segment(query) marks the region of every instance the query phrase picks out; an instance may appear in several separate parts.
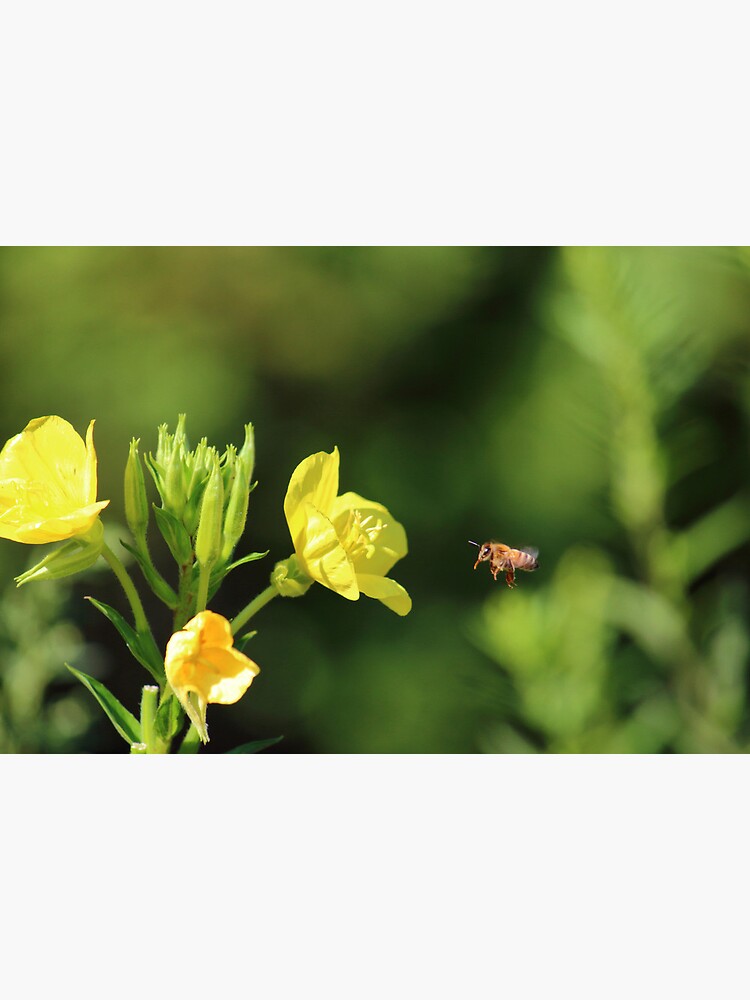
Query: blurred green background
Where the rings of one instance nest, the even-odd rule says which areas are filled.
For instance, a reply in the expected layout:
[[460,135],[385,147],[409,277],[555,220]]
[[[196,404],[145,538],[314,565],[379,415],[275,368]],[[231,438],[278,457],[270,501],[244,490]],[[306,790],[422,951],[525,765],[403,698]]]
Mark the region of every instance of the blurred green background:
[[[273,563],[292,551],[281,507],[289,475],[304,456],[339,445],[342,488],[385,503],[406,528],[411,551],[390,573],[413,595],[414,611],[403,620],[368,598],[352,604],[317,585],[301,600],[274,600],[253,622],[260,631],[248,649],[262,672],[241,703],[209,707],[210,752],[221,752],[250,739],[285,736],[269,753],[744,752],[750,743],[748,696],[750,485],[750,251],[742,248],[474,248],[470,247],[42,248],[0,249],[0,437],[7,440],[35,416],[59,413],[81,432],[95,418],[100,498],[112,498],[103,520],[112,544],[125,534],[121,478],[131,436],[140,437],[142,452],[156,448],[156,427],[185,411],[192,444],[204,435],[219,448],[242,443],[244,422],[255,423],[258,484],[238,554],[270,548],[270,556],[235,571],[211,606],[230,617],[266,585]],[[126,653],[110,624],[83,598],[88,593],[126,612],[128,607],[106,564],[73,581],[15,587],[12,578],[41,557],[39,549],[0,540],[0,748],[4,752],[123,752],[124,745],[91,697],[63,667],[64,660],[100,678],[135,713],[146,674]],[[541,568],[510,590],[475,561],[468,538],[539,547]],[[169,618],[142,591],[162,645],[169,636]]]

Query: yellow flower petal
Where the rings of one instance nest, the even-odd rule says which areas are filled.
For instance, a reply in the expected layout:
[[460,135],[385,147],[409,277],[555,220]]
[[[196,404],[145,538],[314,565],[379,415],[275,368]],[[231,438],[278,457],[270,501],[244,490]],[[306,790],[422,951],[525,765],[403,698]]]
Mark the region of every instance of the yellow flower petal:
[[88,532],[109,500],[96,502],[97,478],[96,454],[93,443],[93,419],[89,424],[85,443],[68,421],[56,416],[33,419],[22,432],[9,440],[0,453],[0,537],[31,544],[38,544],[68,539]]
[[206,672],[205,701],[211,704],[234,704],[241,698],[259,672],[257,665],[237,650],[212,650],[208,658],[215,670]]
[[309,457],[299,464],[291,476],[284,503],[284,511],[294,540],[304,528],[304,516],[301,512],[301,506],[305,501],[326,515],[337,495],[339,476],[339,455],[338,450],[335,446],[332,453],[319,452]]
[[[380,599],[399,614],[407,614],[412,602],[405,591],[392,581],[382,582],[393,565],[407,553],[407,539],[403,526],[395,521],[386,507],[352,492],[337,496],[339,474],[339,453],[335,447],[331,454],[320,452],[301,462],[291,477],[284,504],[285,514],[300,567],[307,576],[350,600],[357,600],[361,592]],[[360,578],[367,580],[371,593],[360,584]]]
[[93,430],[95,421],[91,420],[86,432],[86,458],[83,487],[84,495],[90,504],[96,500],[97,486],[97,458],[93,442]]
[[212,611],[203,611],[189,621],[183,630],[174,633],[167,644],[165,659],[165,670],[168,681],[188,716],[196,727],[203,741],[207,743],[206,708],[210,703],[233,704],[241,698],[261,669],[252,660],[234,648],[231,627],[226,619]]
[[86,463],[86,446],[71,424],[57,416],[35,418],[29,422],[24,430],[9,440],[0,454],[0,479],[13,478],[44,482],[62,482],[68,480],[81,486],[75,493],[77,500],[85,499],[82,476]]
[[101,511],[110,503],[106,500],[81,508],[66,516],[39,521],[30,520],[34,515],[31,511],[24,516],[25,523],[9,525],[4,522],[3,516],[0,516],[0,537],[27,544],[44,544],[67,539],[87,533],[93,525]]
[[383,604],[398,615],[403,616],[409,613],[412,607],[412,601],[407,591],[399,584],[390,578],[365,574],[357,574],[357,580],[361,592],[369,597],[380,600]]
[[332,520],[338,532],[342,531],[351,511],[357,511],[359,515],[359,524],[363,535],[368,537],[369,545],[362,537],[362,543],[352,558],[357,572],[365,572],[371,575],[386,575],[397,561],[404,557],[408,551],[406,532],[401,524],[394,519],[386,507],[376,502],[368,500],[353,492],[348,492],[337,498],[333,506]]
[[192,634],[199,642],[201,646],[228,649],[233,647],[233,637],[230,624],[227,619],[220,615],[209,611],[203,611],[197,615],[184,626],[184,630]]
[[359,596],[355,570],[331,522],[319,511],[308,503],[302,503],[301,508],[305,526],[301,548],[297,552],[301,568],[309,577],[350,600],[357,600]]

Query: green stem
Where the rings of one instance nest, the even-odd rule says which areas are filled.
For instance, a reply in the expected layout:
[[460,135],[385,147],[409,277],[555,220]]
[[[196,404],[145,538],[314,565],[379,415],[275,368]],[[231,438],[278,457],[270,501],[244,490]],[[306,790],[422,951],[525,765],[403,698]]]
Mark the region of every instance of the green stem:
[[173,631],[181,630],[184,625],[193,615],[191,610],[192,602],[192,595],[191,590],[193,562],[192,561],[180,567],[180,575],[178,587],[178,601],[173,620]]
[[152,560],[145,538],[141,542],[136,539],[136,550],[140,556],[140,568],[147,582],[158,598],[172,610],[176,608],[178,596],[156,568]]
[[272,584],[258,595],[232,619],[232,632],[234,636],[252,617],[275,597],[278,596],[278,591]]
[[133,612],[136,631],[140,633],[148,633],[150,629],[143,607],[134,584],[122,563],[105,542],[102,549],[102,554],[122,586]]
[[206,609],[207,602],[211,569],[208,567],[200,565],[198,590],[195,609],[196,614]]
[[146,744],[148,754],[156,752],[154,733],[154,726],[159,696],[159,688],[154,685],[147,685],[142,688],[141,711],[141,722],[142,742]]
[[191,723],[190,727],[182,742],[178,751],[179,754],[186,753],[196,753],[200,747],[201,743],[200,737],[194,725]]

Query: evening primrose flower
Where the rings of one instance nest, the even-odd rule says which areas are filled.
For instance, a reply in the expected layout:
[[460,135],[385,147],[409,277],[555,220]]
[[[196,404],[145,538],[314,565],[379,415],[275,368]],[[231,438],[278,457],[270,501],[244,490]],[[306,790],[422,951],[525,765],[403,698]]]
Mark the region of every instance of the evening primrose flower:
[[209,703],[233,704],[241,698],[260,669],[254,662],[234,648],[231,628],[227,618],[207,610],[198,614],[187,623],[182,630],[174,633],[166,645],[165,668],[167,680],[204,743],[209,740],[206,724],[206,710]]
[[93,442],[94,419],[88,426],[85,443],[69,422],[57,416],[46,416],[31,420],[22,432],[7,441],[0,454],[0,537],[27,544],[43,544],[86,535],[94,526],[102,509],[108,505],[109,500],[96,502],[97,484],[97,460]]
[[358,600],[361,594],[377,599],[400,616],[408,614],[412,605],[411,599],[404,588],[386,575],[395,563],[408,553],[405,530],[382,505],[350,491],[338,496],[339,476],[339,452],[335,446],[332,453],[318,452],[299,464],[292,475],[284,502],[284,510],[299,567],[308,577],[350,600]]

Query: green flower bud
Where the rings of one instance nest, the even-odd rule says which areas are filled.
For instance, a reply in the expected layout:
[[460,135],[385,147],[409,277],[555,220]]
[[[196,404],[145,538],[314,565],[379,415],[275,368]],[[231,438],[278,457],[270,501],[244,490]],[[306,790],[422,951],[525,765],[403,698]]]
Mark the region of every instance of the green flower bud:
[[239,454],[239,460],[243,467],[248,485],[252,484],[252,479],[254,470],[255,456],[255,445],[253,425],[250,423],[245,425],[245,439]]
[[104,539],[104,530],[101,521],[97,520],[88,533],[71,540],[47,555],[44,559],[15,579],[17,587],[35,580],[54,580],[77,574],[88,568],[96,562],[103,549]]
[[237,451],[235,445],[229,444],[222,458],[222,473],[225,496],[230,495],[235,476],[235,472],[237,465]]
[[314,581],[301,571],[296,555],[292,555],[287,559],[276,564],[270,578],[270,582],[280,595],[284,597],[298,597],[304,595]]
[[189,465],[191,457],[187,449],[187,439],[185,433],[186,414],[179,414],[175,435],[169,434],[166,423],[159,426],[156,455],[150,454],[146,457],[146,463],[153,477],[161,498],[163,508],[176,517],[181,518],[187,502],[188,493],[186,487],[189,477]]
[[184,450],[181,445],[174,447],[167,466],[165,488],[164,507],[177,518],[181,518],[187,502],[186,487],[186,466]]
[[222,564],[228,562],[235,548],[243,533],[246,522],[250,491],[243,464],[237,462],[233,481],[224,519],[223,542],[221,557]]
[[173,437],[168,432],[168,427],[166,423],[160,425],[157,429],[157,448],[155,457],[153,456],[155,463],[163,469],[166,468],[171,452],[171,444]]
[[186,415],[184,413],[178,415],[177,425],[174,437],[173,445],[174,449],[184,453],[188,451],[188,444],[185,431]]
[[125,508],[126,519],[131,532],[139,545],[144,542],[149,518],[149,508],[143,472],[138,450],[139,439],[131,439],[129,454],[125,469],[124,486]]
[[218,453],[213,446],[209,447],[204,437],[194,452],[187,457],[190,465],[190,479],[187,491],[187,502],[182,515],[182,520],[189,534],[193,536],[197,531],[204,492],[213,469],[214,461],[218,462]]
[[214,565],[221,554],[224,495],[223,482],[218,460],[214,458],[211,475],[203,495],[197,532],[195,542],[195,555],[202,569],[207,569]]

